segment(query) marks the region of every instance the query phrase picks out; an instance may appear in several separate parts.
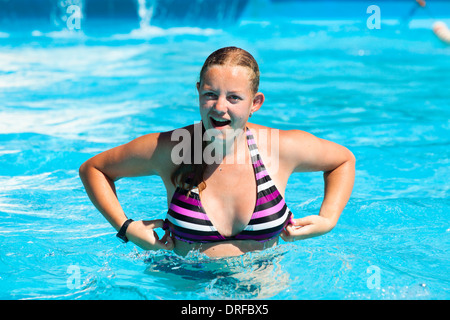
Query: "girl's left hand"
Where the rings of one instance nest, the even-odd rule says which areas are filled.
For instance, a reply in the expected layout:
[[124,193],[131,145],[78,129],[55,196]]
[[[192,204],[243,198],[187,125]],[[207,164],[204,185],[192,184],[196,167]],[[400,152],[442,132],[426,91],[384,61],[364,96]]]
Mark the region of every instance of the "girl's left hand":
[[162,249],[169,250],[173,250],[174,246],[174,243],[169,231],[170,230],[165,230],[164,236],[160,239],[155,229],[159,228],[163,228],[164,224],[164,220],[160,219],[155,220],[141,221],[133,221],[129,226],[126,232],[126,235],[129,240],[141,248],[145,250],[157,250]]
[[282,239],[287,242],[291,242],[297,240],[301,240],[313,237],[322,235],[332,230],[335,225],[330,219],[317,215],[313,215],[298,219],[292,219],[294,222],[294,224],[288,224],[281,234]]

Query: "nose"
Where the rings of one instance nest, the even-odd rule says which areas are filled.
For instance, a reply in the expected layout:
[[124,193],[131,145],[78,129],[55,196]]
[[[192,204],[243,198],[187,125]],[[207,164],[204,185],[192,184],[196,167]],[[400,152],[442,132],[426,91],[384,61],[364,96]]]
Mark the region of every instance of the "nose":
[[227,109],[227,100],[225,96],[221,95],[217,98],[217,100],[215,104],[214,108],[219,114],[223,114],[226,113]]

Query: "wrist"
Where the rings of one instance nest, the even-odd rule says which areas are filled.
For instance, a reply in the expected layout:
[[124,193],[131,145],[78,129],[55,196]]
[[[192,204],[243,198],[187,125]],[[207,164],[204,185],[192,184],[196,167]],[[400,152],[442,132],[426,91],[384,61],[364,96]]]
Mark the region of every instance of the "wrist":
[[340,208],[327,207],[327,208],[322,207],[319,213],[319,217],[323,218],[326,221],[330,228],[330,230],[334,228],[336,225],[342,211]]
[[329,232],[330,231],[336,226],[337,222],[337,220],[329,217],[325,217],[321,216],[323,218],[324,224],[325,233]]
[[126,234],[127,230],[129,226],[134,220],[130,219],[129,219],[124,222],[119,230],[119,231],[116,235],[122,242],[126,243],[129,241]]

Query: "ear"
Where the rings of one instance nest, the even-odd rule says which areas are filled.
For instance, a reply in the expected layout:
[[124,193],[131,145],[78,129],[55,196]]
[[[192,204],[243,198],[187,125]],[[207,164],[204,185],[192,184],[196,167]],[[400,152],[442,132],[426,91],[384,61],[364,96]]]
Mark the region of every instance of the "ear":
[[258,111],[261,107],[265,100],[265,97],[263,93],[261,92],[257,92],[254,97],[253,99],[253,103],[251,109],[251,111],[252,113]]
[[197,82],[196,85],[197,90],[199,93],[200,86],[200,82]]

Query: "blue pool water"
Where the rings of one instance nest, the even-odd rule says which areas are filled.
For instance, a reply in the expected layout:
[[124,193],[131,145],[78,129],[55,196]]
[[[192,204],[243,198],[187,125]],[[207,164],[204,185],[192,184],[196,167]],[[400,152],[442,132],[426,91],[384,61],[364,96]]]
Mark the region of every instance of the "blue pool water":
[[[450,47],[439,41],[430,28],[436,18],[450,23],[450,3],[428,1],[430,13],[418,10],[412,20],[406,20],[412,3],[378,1],[381,12],[381,29],[368,29],[367,1],[349,1],[336,8],[336,2],[256,1],[220,1],[208,11],[200,10],[201,0],[185,10],[172,2],[173,11],[167,11],[169,1],[149,1],[132,1],[134,9],[119,2],[57,1],[0,2],[0,299],[444,299],[450,298],[450,199]],[[78,167],[91,156],[150,132],[169,130],[199,121],[195,85],[202,63],[211,51],[226,45],[237,45],[253,53],[262,72],[260,89],[266,96],[265,106],[251,118],[254,122],[283,129],[301,129],[349,147],[357,159],[355,188],[351,198],[335,229],[323,236],[233,258],[214,260],[195,253],[183,259],[167,252],[144,252],[132,244],[122,245],[115,237],[115,232],[87,198],[78,175]],[[117,184],[119,198],[128,216],[136,220],[163,218],[166,210],[165,189],[157,177],[122,179]],[[287,202],[296,217],[317,214],[322,200],[323,184],[320,172],[292,175],[286,191]],[[70,3],[84,7],[79,29],[68,30],[66,8]]]

